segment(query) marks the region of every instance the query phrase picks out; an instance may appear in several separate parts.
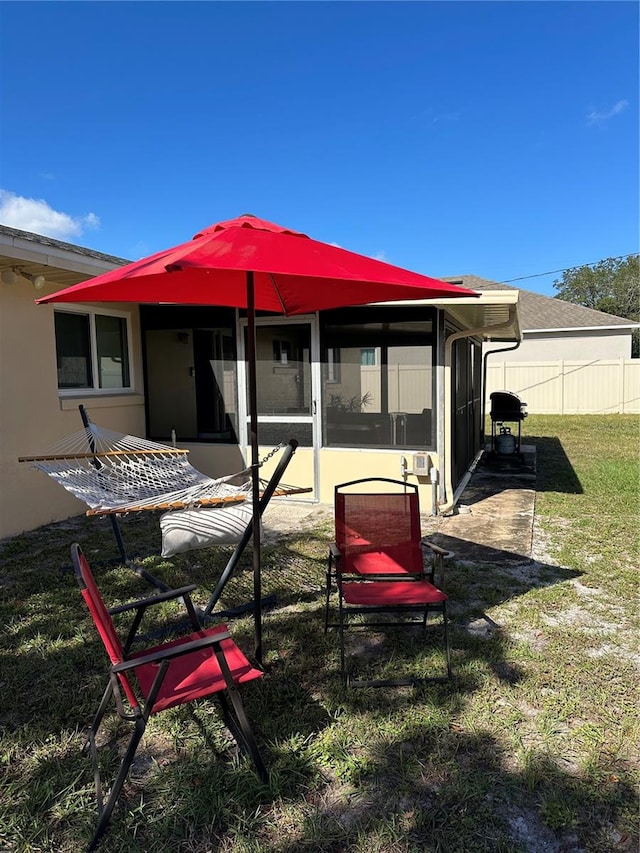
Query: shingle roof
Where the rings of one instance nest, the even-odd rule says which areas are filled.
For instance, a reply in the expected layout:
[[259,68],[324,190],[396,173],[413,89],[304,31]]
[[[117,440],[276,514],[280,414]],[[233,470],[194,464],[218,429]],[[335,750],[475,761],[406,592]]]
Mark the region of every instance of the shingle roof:
[[634,321],[588,308],[553,297],[549,297],[530,291],[470,275],[463,275],[455,277],[447,277],[443,280],[462,284],[465,287],[475,290],[518,290],[520,294],[519,303],[520,324],[523,331],[555,329],[574,329],[600,327],[634,326]]
[[99,252],[87,248],[57,240],[49,237],[3,225],[0,225],[0,234],[38,244],[52,247],[99,260],[120,265],[129,264],[128,260]]

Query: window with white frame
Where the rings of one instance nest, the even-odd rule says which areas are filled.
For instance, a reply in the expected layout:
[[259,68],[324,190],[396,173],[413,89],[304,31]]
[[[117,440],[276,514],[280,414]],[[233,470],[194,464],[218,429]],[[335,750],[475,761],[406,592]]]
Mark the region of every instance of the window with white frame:
[[78,390],[109,391],[131,388],[128,316],[111,312],[55,310],[55,326],[58,387],[60,391]]

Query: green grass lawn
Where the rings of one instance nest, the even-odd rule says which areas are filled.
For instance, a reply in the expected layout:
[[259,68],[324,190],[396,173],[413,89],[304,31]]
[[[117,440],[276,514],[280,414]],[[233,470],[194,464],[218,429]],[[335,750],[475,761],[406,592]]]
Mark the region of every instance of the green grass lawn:
[[[271,775],[268,786],[259,782],[248,762],[237,754],[211,702],[152,717],[102,850],[231,853],[482,851],[536,853],[634,851],[638,848],[638,623],[639,419],[631,416],[530,416],[525,423],[525,442],[537,445],[536,563],[508,568],[460,562],[449,569],[454,677],[450,683],[413,688],[344,690],[340,683],[336,636],[323,633],[323,583],[330,524],[263,546],[264,592],[276,594],[277,606],[264,619],[266,676],[242,692]],[[0,851],[81,851],[90,838],[96,817],[90,762],[81,752],[85,733],[105,686],[107,663],[70,569],[69,544],[80,541],[109,605],[149,594],[149,587],[127,568],[107,560],[117,552],[108,521],[80,517],[1,542],[0,718],[1,753]],[[215,548],[166,559],[151,555],[140,560],[146,569],[172,586],[197,583],[196,601],[205,603],[231,551]],[[425,667],[439,659],[438,645],[398,632],[384,639],[384,654],[398,666]],[[122,525],[130,553],[157,554],[160,542],[156,516],[126,518]],[[231,606],[252,597],[251,555],[248,551],[222,602]],[[106,724],[113,741],[103,750],[104,768],[117,767],[118,736],[126,729],[114,714]],[[232,622],[234,637],[247,651],[252,648],[252,622],[247,616]],[[176,614],[176,605],[167,605],[149,626],[157,627]],[[486,632],[470,630],[480,612],[488,617]]]

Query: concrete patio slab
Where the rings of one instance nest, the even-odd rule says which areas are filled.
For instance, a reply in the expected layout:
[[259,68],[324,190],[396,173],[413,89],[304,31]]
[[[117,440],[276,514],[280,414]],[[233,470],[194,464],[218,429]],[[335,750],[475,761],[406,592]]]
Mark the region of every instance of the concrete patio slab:
[[485,450],[458,502],[455,512],[450,516],[427,517],[423,524],[423,531],[434,543],[454,552],[457,560],[505,565],[518,565],[532,562],[533,530],[535,503],[536,450],[534,446],[523,446],[521,456],[512,455],[502,457],[494,455]]

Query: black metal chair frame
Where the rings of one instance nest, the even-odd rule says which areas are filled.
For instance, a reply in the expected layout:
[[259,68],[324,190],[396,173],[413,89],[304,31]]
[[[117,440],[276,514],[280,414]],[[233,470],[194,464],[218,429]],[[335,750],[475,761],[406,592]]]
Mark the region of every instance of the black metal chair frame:
[[[222,719],[244,754],[251,759],[262,782],[267,783],[268,773],[260,753],[240,695],[221,645],[223,641],[232,639],[227,630],[211,633],[215,629],[209,629],[206,635],[193,640],[193,633],[177,645],[171,645],[167,648],[157,647],[149,655],[144,653],[110,666],[108,682],[87,736],[83,751],[91,754],[99,822],[87,850],[94,850],[106,830],[156,701],[171,660],[183,655],[206,648],[212,648],[225,681],[225,688],[214,693],[220,705]],[[106,802],[103,795],[103,786],[98,764],[98,750],[96,739],[103,718],[112,698],[120,718],[133,724],[132,734]],[[110,617],[130,611],[135,614],[122,650],[127,657],[146,611],[151,606],[175,599],[182,599],[194,632],[205,632],[190,597],[196,586],[189,585],[108,609]],[[137,693],[138,707],[126,709],[118,676],[148,663],[159,663],[158,672],[145,700]],[[81,548],[75,543],[70,551],[80,589],[86,589],[80,573]]]
[[[330,546],[327,562],[325,602],[325,635],[329,628],[337,628],[339,633],[341,675],[344,686],[361,687],[409,686],[427,682],[444,682],[450,679],[452,674],[449,629],[446,599],[436,602],[425,600],[418,604],[400,604],[358,605],[346,604],[344,598],[345,586],[362,583],[387,584],[410,581],[417,584],[426,582],[433,587],[442,592],[445,586],[445,560],[453,556],[451,552],[445,550],[432,543],[424,536],[419,540],[423,553],[423,569],[421,574],[411,575],[384,574],[361,576],[343,573],[341,569],[342,554],[338,545],[334,542]],[[412,624],[421,624],[426,631],[428,616],[434,612],[442,614],[446,661],[446,676],[396,678],[363,680],[351,678],[346,667],[345,631],[383,627],[405,627]],[[336,485],[334,492],[336,496],[341,489],[363,484],[379,483],[403,488],[418,494],[417,486],[388,478],[361,478],[360,479]],[[334,582],[338,596],[338,620],[330,622],[330,596]],[[359,623],[349,621],[352,616],[379,616],[383,614],[394,614],[402,616],[401,620],[382,619],[368,620]],[[416,615],[420,618],[407,618]]]

